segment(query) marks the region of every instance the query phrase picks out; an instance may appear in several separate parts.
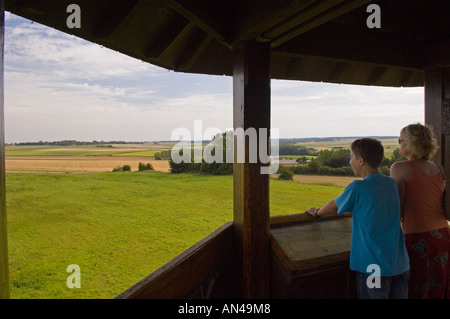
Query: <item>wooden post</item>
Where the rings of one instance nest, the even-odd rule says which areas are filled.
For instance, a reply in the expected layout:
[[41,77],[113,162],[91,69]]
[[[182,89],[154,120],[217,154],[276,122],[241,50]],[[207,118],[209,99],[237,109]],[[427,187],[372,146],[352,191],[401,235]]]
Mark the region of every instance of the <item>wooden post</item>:
[[435,161],[439,162],[445,167],[447,176],[450,176],[450,68],[438,68],[425,71],[425,122],[433,127],[440,149],[434,158]]
[[8,250],[7,239],[6,200],[5,177],[5,149],[4,106],[4,16],[4,0],[0,0],[0,298],[5,299],[10,297],[9,274]]
[[[270,228],[269,193],[269,175],[261,173],[261,167],[265,165],[261,161],[259,154],[251,154],[256,151],[251,144],[256,142],[250,138],[246,138],[243,144],[239,145],[239,139],[235,137],[234,150],[234,216],[236,245],[239,263],[242,263],[243,298],[269,298],[269,234]],[[260,138],[260,127],[269,131],[270,127],[270,45],[266,43],[261,43],[249,41],[237,45],[234,49],[233,84],[233,105],[234,129],[241,129],[247,132],[255,128],[258,143]],[[237,156],[241,146],[245,151],[245,163],[239,163]],[[250,159],[256,155],[256,163]],[[267,132],[267,137],[271,133]]]

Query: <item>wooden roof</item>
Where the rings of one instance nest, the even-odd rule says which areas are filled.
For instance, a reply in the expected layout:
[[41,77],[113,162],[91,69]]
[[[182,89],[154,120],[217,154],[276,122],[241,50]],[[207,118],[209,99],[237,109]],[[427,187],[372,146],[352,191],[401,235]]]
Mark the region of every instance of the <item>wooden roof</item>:
[[[374,2],[381,7],[381,28],[368,29],[366,22],[369,15],[366,8],[372,1],[358,0],[129,0],[5,0],[5,9],[15,14],[93,42],[146,62],[179,72],[198,73],[220,75],[232,75],[233,47],[241,41],[253,40],[271,43],[271,78],[382,86],[423,86],[425,69],[449,64],[450,58],[444,54],[450,46],[449,35],[450,1],[440,0],[381,0]],[[77,3],[81,9],[81,28],[68,29],[66,22],[69,15],[66,10],[70,3]]]

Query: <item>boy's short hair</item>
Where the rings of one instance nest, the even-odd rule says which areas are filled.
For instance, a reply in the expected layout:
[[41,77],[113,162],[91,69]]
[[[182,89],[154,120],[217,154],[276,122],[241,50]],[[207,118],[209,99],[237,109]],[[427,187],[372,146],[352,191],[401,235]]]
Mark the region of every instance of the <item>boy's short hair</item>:
[[362,138],[354,141],[351,145],[351,150],[356,156],[361,157],[373,168],[378,168],[380,164],[384,157],[384,148],[381,143],[381,142],[375,139],[371,138]]

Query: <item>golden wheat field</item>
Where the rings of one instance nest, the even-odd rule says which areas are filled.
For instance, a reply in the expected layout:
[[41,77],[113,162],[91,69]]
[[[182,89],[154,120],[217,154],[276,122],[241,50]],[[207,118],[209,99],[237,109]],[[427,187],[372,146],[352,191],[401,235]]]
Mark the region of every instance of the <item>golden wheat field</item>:
[[111,171],[116,167],[126,165],[130,165],[132,171],[137,171],[139,162],[145,163],[150,163],[153,167],[155,171],[168,172],[170,168],[168,160],[156,160],[152,157],[106,157],[96,156],[91,158],[84,156],[6,156],[6,172],[36,172],[59,173],[96,172],[104,172]]

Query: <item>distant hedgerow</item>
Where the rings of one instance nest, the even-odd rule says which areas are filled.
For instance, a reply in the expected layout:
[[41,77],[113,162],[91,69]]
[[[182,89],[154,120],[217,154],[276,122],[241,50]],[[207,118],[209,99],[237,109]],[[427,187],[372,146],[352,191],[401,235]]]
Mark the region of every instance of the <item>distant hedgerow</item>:
[[127,171],[131,171],[131,166],[129,165],[126,165],[122,166],[118,166],[114,168],[113,168],[112,172],[118,172],[123,171],[123,172]]
[[138,167],[138,171],[142,171],[153,170],[153,166],[149,163],[145,164],[141,162],[139,162]]

